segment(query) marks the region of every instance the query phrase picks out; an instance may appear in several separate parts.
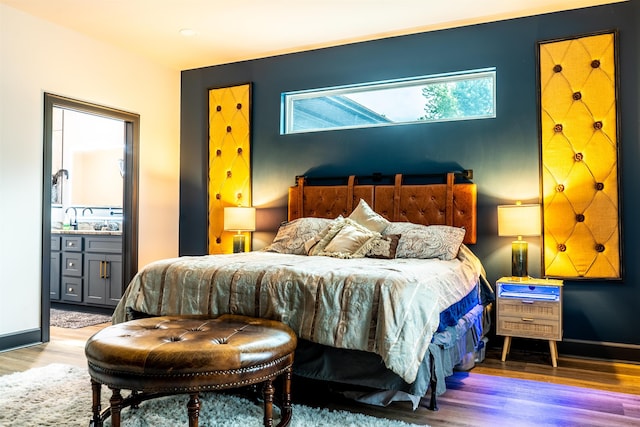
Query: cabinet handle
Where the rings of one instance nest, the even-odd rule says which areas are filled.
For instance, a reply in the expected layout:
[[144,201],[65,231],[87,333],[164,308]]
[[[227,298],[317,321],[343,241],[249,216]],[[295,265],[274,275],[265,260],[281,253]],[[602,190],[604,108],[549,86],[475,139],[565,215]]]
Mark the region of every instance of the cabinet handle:
[[100,278],[104,279],[108,279],[109,278],[108,269],[108,261],[100,261],[100,270],[99,275],[100,273]]
[[70,268],[74,266],[73,262],[69,262],[68,265],[69,269]]
[[522,321],[527,322],[534,322],[535,319],[531,318],[521,318]]
[[533,304],[536,302],[532,300],[522,300],[522,303],[525,304]]

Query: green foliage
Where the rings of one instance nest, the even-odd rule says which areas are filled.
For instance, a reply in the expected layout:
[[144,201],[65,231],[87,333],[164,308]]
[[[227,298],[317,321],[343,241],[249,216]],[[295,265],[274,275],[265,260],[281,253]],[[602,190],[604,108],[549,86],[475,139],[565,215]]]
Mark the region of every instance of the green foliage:
[[493,112],[493,87],[491,78],[485,78],[483,79],[470,79],[446,82],[436,83],[425,86],[422,90],[422,94],[425,98],[425,115],[419,120],[434,120],[451,119],[467,117],[484,116]]
[[426,100],[424,109],[425,111],[425,116],[420,120],[436,120],[444,118],[455,117],[457,110],[456,100],[452,95],[450,85],[449,83],[440,83],[426,86],[422,89],[422,93]]

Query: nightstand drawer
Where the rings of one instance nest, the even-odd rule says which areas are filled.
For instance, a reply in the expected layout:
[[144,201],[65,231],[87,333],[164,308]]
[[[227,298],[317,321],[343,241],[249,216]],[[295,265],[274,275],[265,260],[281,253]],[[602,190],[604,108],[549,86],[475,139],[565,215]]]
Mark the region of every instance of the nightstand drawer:
[[499,299],[497,309],[500,316],[504,316],[523,317],[539,319],[549,319],[556,320],[560,319],[561,313],[561,305],[557,302],[551,302],[526,299]]
[[552,340],[562,340],[562,329],[559,321],[551,319],[539,319],[523,316],[513,317],[501,315],[497,322],[497,335],[513,336],[527,338],[534,338]]

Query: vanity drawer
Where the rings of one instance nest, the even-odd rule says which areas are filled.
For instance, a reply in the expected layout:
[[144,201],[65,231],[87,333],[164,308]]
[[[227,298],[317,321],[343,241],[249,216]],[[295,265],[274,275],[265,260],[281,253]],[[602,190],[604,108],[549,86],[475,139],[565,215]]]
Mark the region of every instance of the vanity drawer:
[[113,253],[122,253],[122,238],[119,236],[113,236],[95,237],[85,237],[85,251],[88,252]]
[[62,252],[62,276],[74,276],[81,277],[82,275],[83,256],[82,253],[68,252]]
[[66,301],[75,302],[82,302],[82,279],[78,278],[68,277],[64,277],[62,283],[62,300]]
[[82,248],[83,238],[80,236],[62,236],[62,250],[70,252],[81,252]]

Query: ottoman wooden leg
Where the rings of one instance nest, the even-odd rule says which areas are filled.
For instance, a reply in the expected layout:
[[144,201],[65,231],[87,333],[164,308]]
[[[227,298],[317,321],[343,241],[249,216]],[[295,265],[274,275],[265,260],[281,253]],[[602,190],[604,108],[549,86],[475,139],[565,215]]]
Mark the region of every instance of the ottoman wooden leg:
[[263,395],[264,399],[264,427],[273,427],[273,400],[274,390],[273,383],[271,379],[264,381]]
[[283,384],[281,414],[281,420],[277,427],[283,427],[288,425],[291,419],[292,414],[291,397],[291,391],[292,369],[290,366],[283,375]]
[[199,393],[195,392],[197,393],[190,394],[190,399],[187,406],[188,409],[189,427],[198,427],[199,421],[200,402],[199,397]]
[[131,392],[131,396],[133,403],[131,404],[131,408],[134,409],[138,409],[139,407],[139,402],[137,399],[141,393],[141,392],[136,390],[132,390]]
[[91,425],[98,427],[102,427],[103,423],[102,424],[101,413],[102,409],[101,404],[101,384],[91,379],[92,395],[92,410],[93,416],[92,420]]
[[112,389],[112,395],[110,399],[110,407],[111,411],[112,427],[120,427],[121,423],[121,412],[123,403],[123,399],[119,389]]

